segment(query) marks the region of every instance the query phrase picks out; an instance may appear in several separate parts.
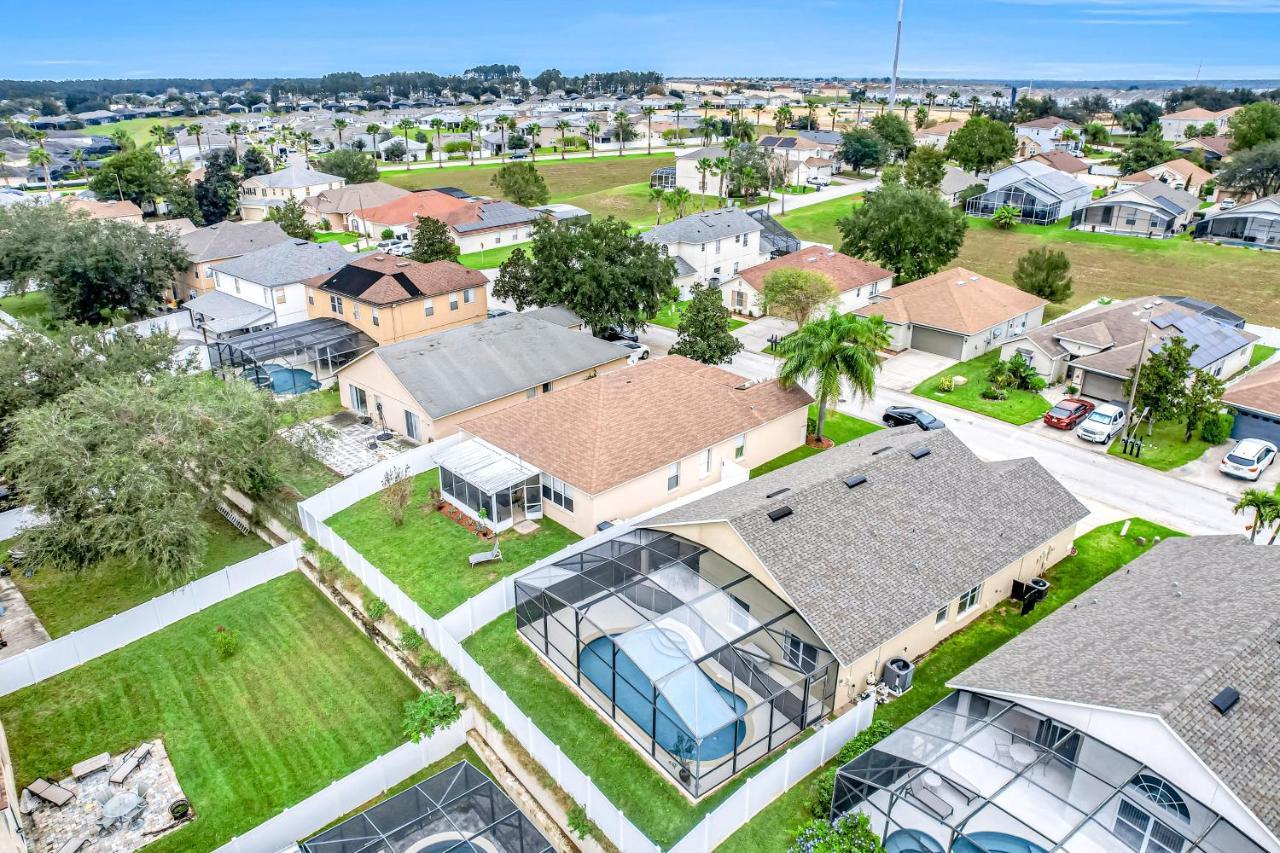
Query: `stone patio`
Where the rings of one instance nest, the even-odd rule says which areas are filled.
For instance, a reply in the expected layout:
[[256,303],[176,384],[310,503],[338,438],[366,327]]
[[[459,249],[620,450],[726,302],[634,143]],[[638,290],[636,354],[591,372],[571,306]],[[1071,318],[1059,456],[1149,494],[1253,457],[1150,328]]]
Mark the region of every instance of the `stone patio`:
[[9,577],[0,577],[0,635],[6,644],[0,651],[0,660],[13,656],[48,642],[50,638],[46,630],[29,606],[20,590]]
[[[152,741],[152,751],[140,768],[132,773],[121,786],[109,783],[110,774],[122,764],[123,754],[113,756],[109,768],[95,773],[78,782],[71,777],[58,783],[75,794],[75,798],[60,808],[35,798],[24,789],[20,809],[26,816],[30,830],[28,834],[34,853],[56,853],[65,842],[74,838],[86,838],[91,843],[85,848],[96,853],[129,853],[142,847],[168,831],[184,824],[174,822],[168,812],[169,805],[185,798],[161,740]],[[131,823],[120,822],[108,835],[100,835],[98,821],[104,812],[99,800],[105,801],[125,791],[137,792],[141,787],[145,792],[146,806],[139,819]]]
[[327,466],[342,476],[347,477],[415,446],[394,434],[389,441],[379,441],[376,437],[384,431],[375,424],[366,426],[351,412],[340,413],[310,421],[287,430],[283,434],[286,439],[301,446],[305,446]]

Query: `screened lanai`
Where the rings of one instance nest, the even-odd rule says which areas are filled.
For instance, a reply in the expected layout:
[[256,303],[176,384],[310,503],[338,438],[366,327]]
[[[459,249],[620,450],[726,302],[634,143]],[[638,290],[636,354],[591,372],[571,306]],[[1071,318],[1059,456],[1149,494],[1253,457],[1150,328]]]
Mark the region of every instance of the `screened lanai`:
[[512,455],[474,439],[455,445],[437,456],[443,497],[464,513],[496,531],[505,530],[525,519],[542,518],[541,472]]
[[999,208],[1008,206],[1018,210],[1020,222],[1039,225],[1052,224],[1060,217],[1061,200],[1046,193],[1041,197],[1022,184],[1012,184],[1007,186],[972,197],[966,203],[966,214],[971,216],[992,217]]
[[1242,208],[1239,212],[1221,213],[1207,218],[1196,224],[1193,238],[1199,240],[1211,240],[1280,250],[1280,214],[1252,213]]
[[801,617],[752,575],[715,552],[674,534],[644,529],[621,531],[615,538],[516,579],[517,628],[524,637],[694,797],[702,796],[831,712],[837,676],[835,659]]
[[465,760],[301,843],[304,853],[475,853],[541,853],[554,849],[532,823],[490,778]]
[[958,690],[837,771],[831,817],[856,812],[864,813],[890,853],[1019,853],[1136,851],[1140,853],[1264,853],[1262,849],[1217,814],[1148,767],[1079,730],[1022,706]]
[[335,318],[317,318],[212,342],[208,345],[211,369],[225,377],[238,376],[280,394],[294,394],[316,389],[326,380],[332,378],[338,369],[377,345],[362,331]]

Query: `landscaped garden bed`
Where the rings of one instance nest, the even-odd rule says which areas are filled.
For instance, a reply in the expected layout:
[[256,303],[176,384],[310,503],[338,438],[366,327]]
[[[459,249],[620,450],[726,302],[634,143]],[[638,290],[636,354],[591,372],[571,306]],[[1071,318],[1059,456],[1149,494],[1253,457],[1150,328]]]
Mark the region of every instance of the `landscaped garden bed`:
[[[107,750],[115,754],[149,739],[162,738],[184,792],[198,816],[191,824],[147,847],[148,853],[210,851],[401,744],[403,704],[420,692],[299,573],[293,572],[218,604],[121,649],[1,699],[0,710],[20,787],[38,776],[65,777],[74,763]],[[220,626],[234,638],[229,656],[220,656],[214,638]]]
[[[830,442],[829,446],[840,445],[884,428],[880,425],[844,414],[829,408],[827,412],[824,428],[824,436]],[[825,448],[807,441],[804,445],[800,446],[754,468],[749,474],[753,478],[822,452]],[[814,420],[817,416],[817,408],[815,403],[809,407],[809,419]]]
[[[989,399],[982,395],[993,387],[988,375],[993,365],[1000,360],[1000,351],[993,351],[974,359],[956,364],[930,377],[916,387],[912,393],[1018,425],[1037,420],[1053,406],[1040,392],[1011,387],[1004,389],[1006,399]],[[959,376],[964,382],[955,381]]]
[[396,526],[381,503],[379,494],[371,495],[326,520],[330,528],[367,559],[433,617],[441,617],[502,578],[508,576],[580,539],[576,535],[547,517],[538,521],[539,529],[530,535],[507,531],[498,537],[504,559],[473,567],[467,557],[486,550],[491,546],[438,510],[430,499],[432,490],[440,488],[438,468],[413,477],[412,495],[401,525]]

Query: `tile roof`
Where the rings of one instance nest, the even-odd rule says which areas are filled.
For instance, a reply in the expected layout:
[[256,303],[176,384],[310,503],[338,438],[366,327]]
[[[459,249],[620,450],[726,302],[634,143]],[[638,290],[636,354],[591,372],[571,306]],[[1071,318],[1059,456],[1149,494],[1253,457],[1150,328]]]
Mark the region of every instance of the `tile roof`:
[[[1241,536],[1218,536],[1168,539],[1090,589],[1075,607],[1062,607],[952,679],[951,685],[1158,715],[1266,825],[1280,831],[1280,787],[1276,783],[1280,759],[1280,579],[1273,548],[1251,545]],[[1209,700],[1228,685],[1241,691],[1240,701],[1228,714],[1219,714]]]
[[1223,401],[1230,404],[1280,417],[1280,361],[1249,372],[1241,379],[1230,386],[1222,396]]
[[1034,310],[1048,303],[1044,299],[963,268],[956,267],[913,282],[898,285],[877,297],[877,301],[856,310],[863,316],[883,316],[887,321],[897,324],[917,324],[965,334],[975,334]]
[[654,243],[704,243],[713,240],[761,231],[763,226],[740,208],[723,208],[718,210],[696,213],[653,228],[641,235],[642,241]]
[[813,398],[799,386],[784,391],[775,379],[745,386],[741,376],[676,355],[648,361],[539,397],[465,423],[464,429],[583,491],[595,495],[808,406]]
[[[925,433],[913,426],[875,433],[656,516],[646,526],[726,522],[741,537],[838,660],[847,665],[1083,519],[1088,511],[1034,459],[984,463],[948,429]],[[794,512],[779,522],[770,521],[766,513],[784,505]],[[860,473],[867,481],[851,489],[844,480]],[[931,453],[916,460],[911,453],[926,446]]]
[[301,282],[321,274],[330,273],[355,260],[355,256],[333,242],[318,244],[292,238],[285,241],[241,255],[213,266],[213,270],[264,286],[271,287]]
[[274,222],[237,222],[228,220],[214,225],[204,227],[180,236],[180,241],[187,250],[193,262],[228,259],[292,239]]
[[770,273],[780,268],[799,268],[819,272],[828,276],[839,292],[843,293],[885,279],[892,279],[893,273],[878,266],[821,246],[813,246],[743,270],[739,276],[757,291],[762,290],[764,278]]
[[612,343],[524,314],[511,314],[381,347],[366,357],[381,359],[430,417],[439,419],[553,380],[626,358],[630,351]]
[[332,213],[349,214],[364,209],[374,208],[409,194],[409,191],[379,181],[356,184],[349,184],[336,189],[326,190],[314,196],[309,197],[302,202],[303,207],[321,213]]
[[438,296],[487,285],[487,278],[480,272],[450,261],[418,262],[411,259],[381,254],[363,255],[332,273],[319,275],[305,282],[308,286],[339,294],[372,305],[385,306],[422,298]]

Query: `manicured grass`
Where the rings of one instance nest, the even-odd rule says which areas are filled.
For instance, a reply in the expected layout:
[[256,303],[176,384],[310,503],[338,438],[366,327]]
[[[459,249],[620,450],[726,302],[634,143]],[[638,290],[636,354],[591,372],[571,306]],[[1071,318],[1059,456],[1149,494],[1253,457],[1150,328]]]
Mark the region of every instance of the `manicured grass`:
[[137,146],[146,147],[154,146],[154,138],[150,133],[151,127],[159,125],[178,126],[193,122],[202,123],[202,119],[172,118],[137,118],[124,120],[110,124],[90,126],[74,131],[83,135],[111,136],[117,129],[124,129]]
[[1145,425],[1139,427],[1139,435],[1144,442],[1140,457],[1136,458],[1123,453],[1123,444],[1119,436],[1111,445],[1107,453],[1162,471],[1169,471],[1200,458],[1212,446],[1200,438],[1198,429],[1193,435],[1191,441],[1184,441],[1185,423],[1161,421],[1156,424],[1149,437]]
[[[645,181],[617,186],[564,199],[566,203],[575,205],[591,212],[595,218],[614,217],[636,225],[655,226],[658,217],[657,204],[650,199],[647,175]],[[686,215],[719,207],[719,201],[713,196],[693,194],[685,208]],[[664,203],[662,211],[662,221],[667,222],[678,218],[677,213]]]
[[[838,412],[829,406],[824,426],[824,435],[838,445],[851,441],[884,428],[880,425]],[[822,452],[823,450],[804,444],[752,469],[749,476],[753,478]],[[813,403],[809,408],[809,417],[817,419],[817,406]]]
[[853,208],[860,203],[861,195],[857,194],[824,201],[774,216],[778,221],[800,239],[837,246],[842,242],[843,238],[836,223],[850,214]]
[[[65,572],[49,568],[38,569],[30,578],[16,571],[12,578],[52,638],[59,637],[122,612],[195,579],[158,583],[144,564],[111,559],[94,568],[79,573]],[[210,534],[198,578],[267,550],[267,545],[260,537],[241,534],[217,513],[211,513],[204,518]],[[0,563],[7,557],[7,548],[0,543]]]
[[361,238],[361,234],[350,232],[316,231],[313,241],[318,243],[335,242],[343,245],[347,245],[355,243]]
[[[928,378],[914,389],[915,394],[999,419],[1012,424],[1026,424],[1041,417],[1053,406],[1038,392],[1009,389],[1007,400],[989,400],[982,397],[981,392],[990,386],[987,377],[988,369],[999,359],[999,351],[994,351],[969,361],[961,362]],[[951,392],[943,392],[937,389],[943,378],[962,376],[969,380],[963,385],[956,385]]]
[[1249,367],[1254,368],[1261,364],[1277,352],[1277,348],[1259,344],[1256,343],[1250,360]]
[[[470,268],[480,270],[498,268],[510,256],[518,245],[510,245],[501,247],[459,255],[458,263]],[[530,245],[525,243],[523,247],[526,253],[530,253]]]
[[[1157,240],[1069,231],[1065,222],[1045,227],[1019,225],[1008,231],[993,229],[988,220],[970,218],[965,242],[954,264],[1009,283],[1018,258],[1033,248],[1049,245],[1065,252],[1071,263],[1075,289],[1069,307],[1077,307],[1105,295],[1116,299],[1148,295],[1162,289],[1218,303],[1249,318],[1253,322],[1271,325],[1280,324],[1280,277],[1277,273],[1277,259],[1262,251],[1200,243],[1187,239]],[[1163,288],[1156,287],[1153,282],[1167,282]]]
[[[561,202],[573,197],[634,183],[647,182],[654,169],[675,163],[673,154],[629,155],[619,158],[616,153],[611,156],[601,154],[594,158],[539,160],[536,166],[547,185],[551,202]],[[454,186],[475,194],[494,196],[500,195],[490,182],[495,170],[501,167],[500,163],[406,170],[382,171],[379,179],[406,189],[415,190],[445,185]]]
[[20,296],[8,296],[0,297],[0,309],[22,322],[33,327],[41,327],[49,317],[49,303],[47,295],[41,291],[30,291]]
[[428,490],[439,486],[438,468],[414,477],[413,496],[402,525],[396,528],[380,504],[378,493],[370,496],[328,519],[327,524],[435,618],[442,616],[499,580],[577,541],[579,537],[547,517],[539,521],[540,529],[529,536],[507,531],[500,538],[503,560],[472,567],[468,555],[488,550],[490,546],[452,520],[426,505]]
[[[689,304],[689,299],[668,304],[649,322],[672,329],[678,329],[680,320]],[[747,322],[730,316],[729,323],[730,331],[746,326]]]
[[[195,822],[147,846],[148,853],[208,852],[402,743],[402,705],[416,694],[414,686],[299,573],[294,572],[218,604],[128,646],[34,686],[0,698],[0,709],[20,788],[38,776],[66,777],[72,764],[103,751],[122,752],[147,739],[162,737],[179,780],[197,815]],[[219,625],[235,633],[239,647],[226,661],[216,655],[212,638]]]
[[[1044,575],[1052,586],[1046,598],[1027,617],[1019,616],[1019,606],[1012,602],[1003,603],[947,639],[917,664],[911,692],[876,710],[876,717],[899,727],[945,697],[950,692],[946,685],[951,678],[1149,549],[1155,536],[1166,538],[1182,534],[1141,519],[1133,519],[1128,538],[1119,537],[1121,522],[1100,527],[1076,539],[1077,555],[1067,557]],[[716,849],[722,853],[753,853],[786,849],[799,826],[812,817],[808,810],[812,785],[819,775],[830,770],[834,763],[811,774],[757,813],[755,817]],[[1135,537],[1146,536],[1148,546],[1137,546]]]

